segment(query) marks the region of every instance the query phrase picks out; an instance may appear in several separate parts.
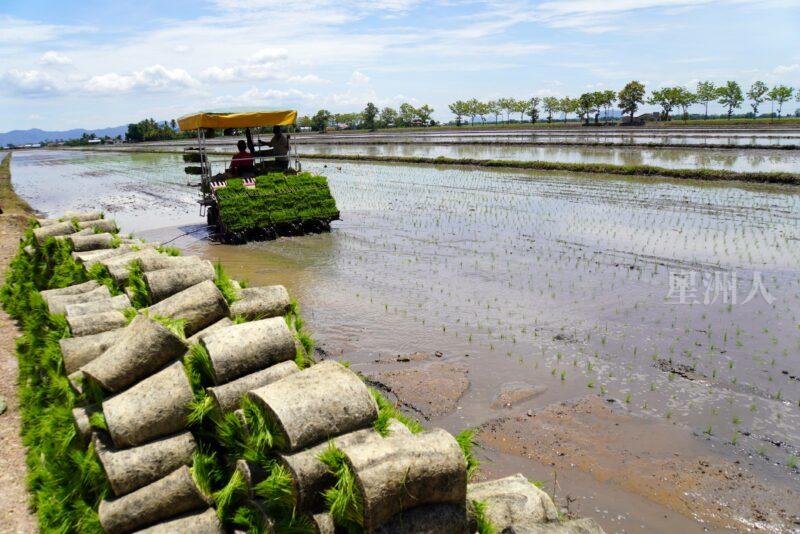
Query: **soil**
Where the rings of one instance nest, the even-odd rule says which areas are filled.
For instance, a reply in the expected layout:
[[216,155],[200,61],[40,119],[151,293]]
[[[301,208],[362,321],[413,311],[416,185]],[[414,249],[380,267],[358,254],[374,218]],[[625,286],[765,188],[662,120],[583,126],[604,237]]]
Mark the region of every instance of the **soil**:
[[[679,426],[671,423],[630,415],[613,400],[591,395],[575,401],[551,405],[537,411],[495,419],[479,427],[478,441],[488,451],[523,458],[546,467],[565,479],[575,472],[589,476],[614,493],[623,493],[644,499],[697,522],[697,526],[713,530],[795,532],[800,529],[799,492],[778,479],[764,477],[765,467],[757,457],[747,461],[734,460],[723,456]],[[571,510],[579,516],[596,516],[596,510]],[[599,518],[607,530],[615,530],[614,526]]]
[[415,353],[407,356],[398,356],[396,361],[412,366],[370,374],[369,380],[381,389],[394,395],[406,407],[426,419],[448,413],[455,409],[458,402],[469,387],[468,368],[462,361],[437,361],[415,366],[409,362],[425,362],[424,353]]
[[[0,458],[0,533],[20,533],[34,532],[38,531],[36,518],[28,508],[29,498],[25,486],[26,473],[25,452],[20,436],[21,421],[17,391],[18,366],[15,351],[15,339],[20,333],[15,322],[9,318],[5,312],[0,309],[0,397],[4,398],[7,405],[6,411],[0,415],[0,448],[3,452]],[[19,203],[10,187],[7,167],[0,169],[0,197],[4,211],[0,216],[0,263],[3,267],[0,273],[0,285],[5,281],[5,268],[16,253],[19,240],[23,233],[30,210],[24,203]]]

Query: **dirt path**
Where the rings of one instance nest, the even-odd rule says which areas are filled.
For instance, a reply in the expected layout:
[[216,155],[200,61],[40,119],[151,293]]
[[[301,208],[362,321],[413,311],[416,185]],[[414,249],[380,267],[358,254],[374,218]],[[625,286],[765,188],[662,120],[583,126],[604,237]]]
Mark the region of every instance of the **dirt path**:
[[[3,452],[0,458],[0,533],[25,533],[37,531],[37,523],[35,515],[31,514],[28,508],[29,497],[25,487],[26,468],[25,459],[25,450],[20,439],[20,415],[17,394],[17,360],[14,351],[14,342],[19,333],[17,326],[4,311],[0,310],[0,394],[7,406],[5,412],[0,415],[0,448]],[[25,228],[27,218],[31,212],[30,207],[15,195],[11,187],[9,167],[10,154],[0,163],[0,206],[4,210],[0,217],[0,283],[4,282],[7,265],[16,253],[19,240]]]

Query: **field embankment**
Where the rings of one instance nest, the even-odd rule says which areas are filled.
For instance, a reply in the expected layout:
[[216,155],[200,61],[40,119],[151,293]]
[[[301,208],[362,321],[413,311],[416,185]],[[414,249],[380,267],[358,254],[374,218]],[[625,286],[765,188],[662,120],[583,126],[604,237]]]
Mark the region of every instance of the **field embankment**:
[[[0,483],[3,489],[0,493],[0,515],[2,522],[0,529],[4,532],[35,532],[35,517],[28,512],[28,496],[24,488],[25,474],[25,452],[20,437],[20,421],[19,400],[17,394],[17,360],[14,353],[15,338],[20,334],[15,324],[4,311],[0,311],[0,443],[3,453],[0,457]],[[27,218],[32,212],[30,206],[16,195],[11,184],[10,173],[10,152],[0,161],[0,205],[4,213],[0,216],[0,263],[6,265],[17,252],[17,244],[24,231]],[[0,284],[4,283],[5,273],[4,269],[0,274]]]
[[671,169],[644,165],[630,166],[596,163],[576,163],[537,161],[492,160],[439,157],[435,158],[392,156],[377,156],[357,155],[305,154],[304,158],[315,159],[357,161],[439,165],[448,165],[490,168],[577,172],[582,173],[622,175],[627,176],[646,176],[715,181],[739,181],[755,183],[766,183],[792,185],[800,185],[800,174],[779,172],[741,172],[712,169]]

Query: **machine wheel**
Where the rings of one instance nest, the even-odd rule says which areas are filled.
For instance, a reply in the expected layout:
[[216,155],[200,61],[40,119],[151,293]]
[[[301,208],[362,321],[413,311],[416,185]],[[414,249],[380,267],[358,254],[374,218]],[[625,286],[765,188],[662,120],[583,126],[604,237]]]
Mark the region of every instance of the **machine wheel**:
[[219,215],[218,208],[215,204],[207,207],[207,225],[217,228],[219,224]]

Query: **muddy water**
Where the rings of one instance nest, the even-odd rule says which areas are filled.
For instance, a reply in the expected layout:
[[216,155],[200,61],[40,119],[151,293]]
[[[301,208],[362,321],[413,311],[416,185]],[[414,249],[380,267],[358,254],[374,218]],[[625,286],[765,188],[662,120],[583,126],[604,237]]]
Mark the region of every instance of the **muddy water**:
[[[169,155],[35,153],[15,155],[12,164],[13,185],[35,208],[48,212],[102,205],[126,228],[163,242],[194,231],[174,242],[190,252],[221,260],[231,274],[255,284],[282,283],[299,302],[319,349],[399,392],[408,410],[452,431],[489,424],[498,417],[539,413],[562,401],[584,397],[606,399],[629,415],[665,427],[658,441],[671,440],[675,456],[694,457],[699,447],[729,460],[746,462],[760,479],[800,488],[798,473],[785,465],[800,451],[800,196],[783,188],[641,180],[553,173],[505,172],[412,166],[306,162],[306,169],[327,175],[343,219],[327,234],[233,247],[205,241],[192,190],[183,187],[182,163]],[[581,462],[528,454],[498,445],[507,441],[500,426],[484,456],[499,460],[494,471],[520,470],[531,476],[552,477],[548,464],[559,465],[561,483],[584,504],[577,513],[599,517],[609,530],[668,531],[675,514],[662,518],[663,505],[693,515],[665,500],[647,483],[619,488],[614,480],[581,486],[595,471]],[[426,352],[421,361],[397,362],[397,355]],[[559,451],[558,443],[540,442],[543,451]],[[642,471],[660,477],[663,466]],[[645,444],[634,449],[635,454],[648,456]],[[615,418],[610,425],[637,428]],[[639,506],[643,497],[656,504]]]
[[649,165],[670,168],[706,168],[731,170],[744,172],[753,171],[773,171],[800,172],[800,151],[758,150],[697,150],[674,148],[667,149],[563,146],[526,146],[435,144],[427,144],[423,139],[415,144],[317,144],[301,144],[296,148],[300,154],[354,154],[376,156],[435,157],[489,159],[532,161],[537,160],[576,163],[602,163],[620,165]]

